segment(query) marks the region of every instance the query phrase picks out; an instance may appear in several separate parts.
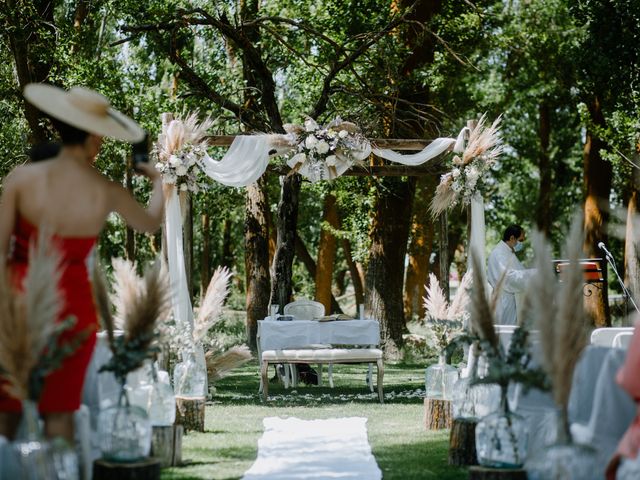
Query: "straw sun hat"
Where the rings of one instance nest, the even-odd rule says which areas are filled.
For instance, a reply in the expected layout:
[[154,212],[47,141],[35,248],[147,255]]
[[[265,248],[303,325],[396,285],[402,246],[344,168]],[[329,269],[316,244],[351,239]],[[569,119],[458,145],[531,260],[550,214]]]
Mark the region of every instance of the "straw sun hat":
[[26,86],[24,90],[24,98],[39,109],[51,116],[81,130],[98,135],[135,143],[143,140],[144,132],[135,121],[111,107],[107,98],[97,92],[81,87],[74,87],[67,91],[48,84],[32,83]]

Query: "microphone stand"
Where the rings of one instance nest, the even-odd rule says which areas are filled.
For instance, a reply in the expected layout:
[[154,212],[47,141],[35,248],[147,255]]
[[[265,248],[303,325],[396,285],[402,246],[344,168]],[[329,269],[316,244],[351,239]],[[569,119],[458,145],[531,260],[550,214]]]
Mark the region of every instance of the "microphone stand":
[[[633,306],[637,313],[640,313],[640,310],[636,304],[631,294],[625,285],[618,272],[614,261],[613,260],[612,256],[609,255],[608,252],[603,252],[605,253],[605,257],[612,269],[615,274],[618,281],[622,289],[624,298],[629,301]],[[625,313],[628,313],[627,309],[628,307],[628,303],[629,302],[625,301]]]

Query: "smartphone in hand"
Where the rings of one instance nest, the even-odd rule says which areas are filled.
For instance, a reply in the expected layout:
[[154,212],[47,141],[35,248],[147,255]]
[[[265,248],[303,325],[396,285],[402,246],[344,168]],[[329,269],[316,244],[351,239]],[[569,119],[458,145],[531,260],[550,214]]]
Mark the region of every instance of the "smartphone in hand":
[[149,159],[149,137],[146,133],[144,139],[140,142],[133,144],[132,153],[132,161],[134,170],[138,164],[143,163],[148,163]]

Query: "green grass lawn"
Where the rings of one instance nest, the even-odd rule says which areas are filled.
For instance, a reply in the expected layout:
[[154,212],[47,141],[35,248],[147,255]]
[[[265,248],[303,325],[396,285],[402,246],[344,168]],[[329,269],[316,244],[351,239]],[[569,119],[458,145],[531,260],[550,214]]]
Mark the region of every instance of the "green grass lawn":
[[364,381],[366,367],[362,365],[335,365],[334,370],[335,388],[300,385],[294,392],[272,382],[269,389],[270,399],[265,405],[258,395],[258,368],[256,363],[251,363],[217,384],[213,403],[206,407],[205,433],[190,433],[183,438],[183,466],[163,470],[162,479],[238,479],[251,466],[257,455],[257,441],[263,432],[262,419],[269,416],[294,417],[305,419],[357,416],[367,417],[368,434],[373,453],[386,479],[436,479],[451,480],[467,478],[466,470],[447,466],[448,431],[427,432],[424,425],[424,409],[421,389],[424,389],[423,367],[387,364],[385,370],[385,404],[378,403],[376,394],[369,393]]

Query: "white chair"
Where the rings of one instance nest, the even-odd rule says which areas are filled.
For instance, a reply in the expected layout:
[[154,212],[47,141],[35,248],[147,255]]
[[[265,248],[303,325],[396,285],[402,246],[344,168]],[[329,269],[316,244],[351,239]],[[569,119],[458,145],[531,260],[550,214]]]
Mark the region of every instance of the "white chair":
[[613,341],[616,335],[623,332],[629,332],[633,333],[634,329],[633,327],[610,327],[606,328],[598,328],[592,331],[591,336],[590,343],[593,345],[608,347],[613,347]]
[[[299,299],[285,305],[283,310],[284,314],[293,316],[295,320],[311,320],[325,316],[325,308],[322,303],[308,299]],[[285,364],[285,388],[288,388],[289,381],[293,387],[297,387],[298,372],[295,364]],[[322,383],[322,364],[318,364],[318,380],[320,386]],[[332,364],[329,367],[329,378],[330,386],[333,387],[332,370]],[[313,345],[307,347],[318,348],[330,348],[330,345],[323,345]]]
[[631,342],[633,336],[633,332],[619,332],[614,338],[612,342],[612,348],[618,348],[626,350],[628,349]]

